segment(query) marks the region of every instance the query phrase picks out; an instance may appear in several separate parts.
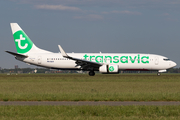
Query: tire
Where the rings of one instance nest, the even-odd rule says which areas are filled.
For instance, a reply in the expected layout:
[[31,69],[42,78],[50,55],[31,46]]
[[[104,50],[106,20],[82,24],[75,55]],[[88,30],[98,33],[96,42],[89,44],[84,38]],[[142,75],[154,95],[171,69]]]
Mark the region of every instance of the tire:
[[95,74],[95,72],[93,71],[89,71],[89,76],[94,76]]
[[162,74],[158,72],[157,75],[158,76],[160,76]]

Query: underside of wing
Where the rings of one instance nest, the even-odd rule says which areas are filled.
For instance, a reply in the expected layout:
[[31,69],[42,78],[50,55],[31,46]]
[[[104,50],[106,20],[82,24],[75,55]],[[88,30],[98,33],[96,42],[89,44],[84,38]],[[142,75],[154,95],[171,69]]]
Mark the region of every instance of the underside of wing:
[[68,58],[73,60],[77,62],[75,62],[76,64],[76,66],[81,66],[81,69],[88,70],[97,70],[95,71],[99,70],[99,67],[103,65],[100,63],[98,63],[90,61],[80,59],[76,58],[68,57]]

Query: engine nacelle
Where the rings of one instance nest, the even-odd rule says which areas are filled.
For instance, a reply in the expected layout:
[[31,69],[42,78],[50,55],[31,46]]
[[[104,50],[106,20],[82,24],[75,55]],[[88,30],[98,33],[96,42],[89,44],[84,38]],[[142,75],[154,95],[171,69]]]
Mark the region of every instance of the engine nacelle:
[[118,65],[114,65],[108,64],[110,65],[103,65],[99,68],[99,72],[102,73],[119,73],[118,69]]

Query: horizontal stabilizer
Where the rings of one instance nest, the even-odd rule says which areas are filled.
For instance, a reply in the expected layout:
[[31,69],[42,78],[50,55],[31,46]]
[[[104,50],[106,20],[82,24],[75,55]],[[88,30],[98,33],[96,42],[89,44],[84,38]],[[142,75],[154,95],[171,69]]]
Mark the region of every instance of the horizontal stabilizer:
[[20,57],[28,57],[28,56],[16,53],[8,51],[4,51],[6,52],[17,57],[19,56]]

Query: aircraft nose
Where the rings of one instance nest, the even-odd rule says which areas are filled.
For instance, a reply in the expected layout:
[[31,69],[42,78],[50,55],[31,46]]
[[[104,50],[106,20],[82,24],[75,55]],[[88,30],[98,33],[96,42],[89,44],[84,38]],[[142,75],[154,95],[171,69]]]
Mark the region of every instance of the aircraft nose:
[[171,61],[171,66],[174,67],[177,65],[175,62]]

